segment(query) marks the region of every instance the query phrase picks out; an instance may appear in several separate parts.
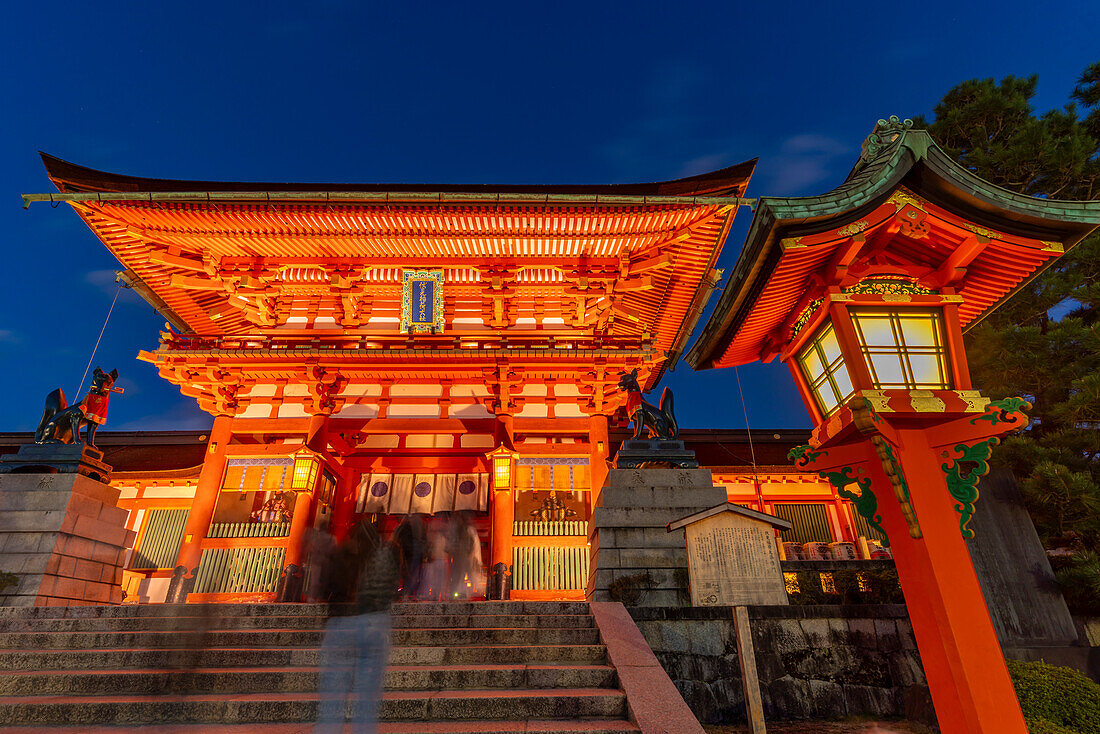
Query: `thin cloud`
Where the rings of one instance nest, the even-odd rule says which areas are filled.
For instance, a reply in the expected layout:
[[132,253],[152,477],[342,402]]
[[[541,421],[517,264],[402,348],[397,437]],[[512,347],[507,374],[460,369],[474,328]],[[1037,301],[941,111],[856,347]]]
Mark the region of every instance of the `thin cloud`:
[[781,196],[818,193],[821,186],[815,186],[836,176],[841,172],[836,167],[838,163],[850,164],[851,148],[831,137],[812,133],[793,135],[781,142],[777,155],[762,157],[760,175],[766,180],[768,193]]

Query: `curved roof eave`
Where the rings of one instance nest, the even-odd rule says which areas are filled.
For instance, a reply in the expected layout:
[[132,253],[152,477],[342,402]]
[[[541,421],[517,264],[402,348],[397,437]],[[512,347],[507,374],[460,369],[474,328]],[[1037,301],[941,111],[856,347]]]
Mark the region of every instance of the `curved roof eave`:
[[520,184],[364,184],[227,182],[145,178],[99,171],[72,163],[39,151],[49,178],[64,193],[104,192],[129,193],[197,191],[223,192],[246,191],[272,191],[307,192],[330,191],[476,193],[609,195],[694,196],[739,196],[744,193],[757,162],[755,158],[733,166],[694,176],[660,182],[642,183],[561,185],[557,184],[524,185]]
[[[903,183],[920,196],[981,224],[987,224],[1002,231],[1060,241],[1067,250],[1100,225],[1100,201],[1073,201],[1041,199],[1012,192],[982,179],[945,154],[926,131],[903,128],[894,117],[883,130],[883,120],[864,144],[864,152],[844,183],[829,192],[809,197],[760,197],[745,244],[710,319],[684,358],[694,370],[712,369],[730,344],[778,257],[775,244],[781,236],[798,236],[820,232],[854,221],[889,197]],[[990,312],[1028,282],[1030,278],[990,307]],[[884,145],[876,137],[881,133],[896,135]],[[877,153],[869,152],[869,143],[881,145]]]

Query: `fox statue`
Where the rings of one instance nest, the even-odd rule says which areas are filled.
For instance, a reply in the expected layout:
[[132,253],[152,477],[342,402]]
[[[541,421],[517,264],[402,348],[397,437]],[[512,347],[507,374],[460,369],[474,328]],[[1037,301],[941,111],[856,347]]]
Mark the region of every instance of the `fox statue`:
[[82,424],[87,426],[84,437],[85,446],[95,447],[94,437],[97,426],[105,424],[110,394],[114,392],[122,393],[124,389],[113,387],[118,375],[117,369],[107,373],[96,367],[93,373],[92,385],[86,397],[76,405],[68,406],[63,390],[58,388],[51,392],[47,397],[42,418],[35,434],[35,443],[77,443],[80,439],[80,429]]
[[627,410],[634,427],[633,439],[641,439],[644,430],[648,428],[653,439],[673,440],[678,436],[678,428],[673,411],[673,396],[671,390],[667,387],[663,390],[659,406],[655,406],[644,400],[637,378],[637,368],[628,373],[621,373],[618,385],[619,389],[628,392]]

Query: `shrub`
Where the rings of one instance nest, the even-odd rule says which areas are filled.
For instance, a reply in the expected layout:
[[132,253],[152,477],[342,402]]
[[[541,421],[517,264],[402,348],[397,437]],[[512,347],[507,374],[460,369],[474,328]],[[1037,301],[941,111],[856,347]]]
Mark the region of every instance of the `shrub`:
[[[1038,732],[1058,734],[1067,730],[1083,734],[1100,734],[1100,686],[1081,673],[1068,668],[1049,665],[1044,662],[1009,661],[1008,666],[1024,715],[1031,722],[1032,734]],[[1060,728],[1049,728],[1055,724]]]
[[1026,723],[1030,734],[1079,734],[1077,730],[1052,723],[1044,719],[1034,719],[1026,718]]

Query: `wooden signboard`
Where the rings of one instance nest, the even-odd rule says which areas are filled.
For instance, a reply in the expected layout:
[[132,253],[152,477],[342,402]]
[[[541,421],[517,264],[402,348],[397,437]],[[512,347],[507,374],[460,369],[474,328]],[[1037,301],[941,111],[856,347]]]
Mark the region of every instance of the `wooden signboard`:
[[773,528],[787,529],[790,523],[769,515],[728,503],[669,524],[669,531],[684,527],[687,548],[692,606],[776,605],[788,603]]

